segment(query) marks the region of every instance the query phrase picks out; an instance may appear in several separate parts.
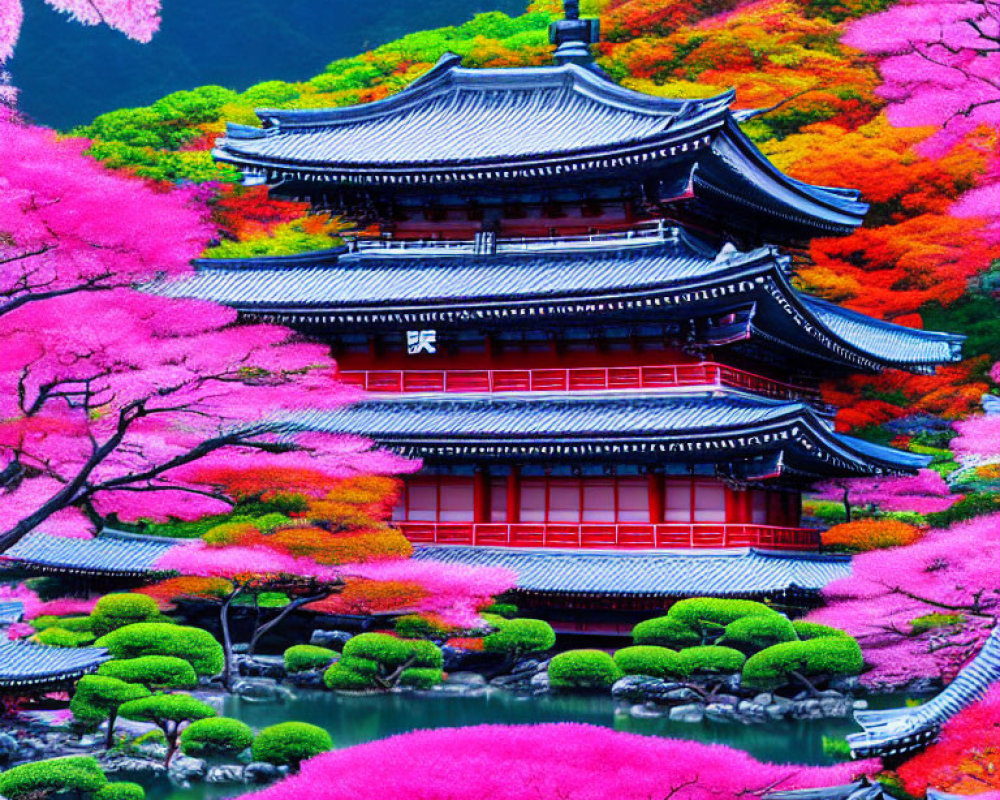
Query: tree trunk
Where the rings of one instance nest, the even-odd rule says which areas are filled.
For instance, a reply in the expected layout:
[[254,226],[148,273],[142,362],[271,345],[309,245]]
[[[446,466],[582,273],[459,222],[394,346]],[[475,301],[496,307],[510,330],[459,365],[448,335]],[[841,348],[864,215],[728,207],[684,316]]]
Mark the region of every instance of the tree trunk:
[[793,670],[788,673],[798,680],[805,686],[812,696],[818,696],[819,692],[815,685],[803,674],[797,671]]
[[165,761],[165,765],[168,769],[176,752],[180,726],[179,722],[171,721],[166,721],[161,725],[167,740],[167,751]]
[[331,588],[330,590],[310,596],[297,599],[286,605],[275,618],[264,624],[256,627],[248,645],[247,654],[252,657],[261,638],[296,610],[307,604],[325,599],[335,592],[337,588]]
[[849,496],[849,489],[845,487],[843,493],[843,501],[845,508],[845,522],[848,523],[852,522],[852,509]]
[[223,637],[224,662],[222,676],[222,685],[225,691],[230,692],[232,689],[232,668],[233,656],[229,612],[231,603],[240,592],[233,592],[223,603],[220,610],[220,621]]
[[113,747],[114,743],[113,737],[114,729],[117,717],[117,710],[115,710],[110,712],[108,719],[108,725],[105,744],[106,746],[106,750],[110,750]]

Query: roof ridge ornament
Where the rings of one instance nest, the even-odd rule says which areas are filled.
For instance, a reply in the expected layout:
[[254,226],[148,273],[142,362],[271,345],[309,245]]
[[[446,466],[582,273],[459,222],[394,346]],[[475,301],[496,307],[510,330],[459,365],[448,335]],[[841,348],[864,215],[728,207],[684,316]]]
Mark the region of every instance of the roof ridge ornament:
[[553,22],[549,27],[550,43],[556,45],[555,58],[556,62],[561,65],[572,63],[582,66],[592,66],[594,58],[590,47],[600,41],[600,20],[596,18],[580,19],[579,0],[564,0],[565,19]]

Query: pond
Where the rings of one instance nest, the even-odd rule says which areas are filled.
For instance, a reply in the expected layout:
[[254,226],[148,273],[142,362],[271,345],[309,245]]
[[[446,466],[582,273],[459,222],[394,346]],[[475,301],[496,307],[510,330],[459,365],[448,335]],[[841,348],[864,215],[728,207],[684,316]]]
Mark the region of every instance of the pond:
[[[526,724],[552,722],[579,722],[610,727],[621,731],[727,745],[744,750],[760,760],[821,765],[834,763],[822,750],[822,737],[840,737],[858,729],[852,719],[790,720],[763,725],[711,723],[691,724],[659,719],[638,719],[616,711],[616,703],[608,696],[552,695],[522,697],[499,691],[480,697],[420,697],[403,694],[380,696],[347,696],[321,692],[303,692],[286,704],[252,704],[233,697],[227,699],[224,714],[241,719],[256,729],[292,719],[313,723],[329,730],[338,749],[418,729],[495,724]],[[150,787],[149,800],[218,800],[247,790],[243,787],[198,784],[189,789],[175,789],[164,782]],[[872,708],[900,705],[904,698],[888,695],[873,699]]]

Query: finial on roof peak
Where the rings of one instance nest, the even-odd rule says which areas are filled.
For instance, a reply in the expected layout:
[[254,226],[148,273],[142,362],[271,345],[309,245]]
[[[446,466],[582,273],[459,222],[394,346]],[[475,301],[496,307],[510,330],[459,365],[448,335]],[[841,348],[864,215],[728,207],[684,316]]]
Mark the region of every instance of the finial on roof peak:
[[558,64],[575,63],[586,66],[593,62],[591,46],[600,40],[599,19],[594,18],[580,19],[580,0],[564,0],[564,10],[565,18],[552,23],[550,27],[550,42],[556,46],[555,59]]

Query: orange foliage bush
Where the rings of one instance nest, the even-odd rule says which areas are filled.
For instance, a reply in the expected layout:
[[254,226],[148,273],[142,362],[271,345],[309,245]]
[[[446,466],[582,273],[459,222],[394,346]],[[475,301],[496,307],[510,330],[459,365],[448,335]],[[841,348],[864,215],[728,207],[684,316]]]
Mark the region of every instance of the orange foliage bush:
[[822,533],[822,542],[824,546],[838,546],[860,551],[865,551],[910,545],[921,539],[921,531],[912,525],[893,519],[865,519],[837,525]]
[[426,589],[414,582],[383,581],[379,582],[363,579],[349,579],[341,593],[308,605],[308,609],[324,613],[337,614],[356,614],[360,615],[391,611],[400,611],[412,608],[429,595]]
[[162,604],[168,604],[182,598],[224,597],[231,591],[231,581],[219,578],[183,577],[175,577],[147,586],[133,590],[151,597]]

